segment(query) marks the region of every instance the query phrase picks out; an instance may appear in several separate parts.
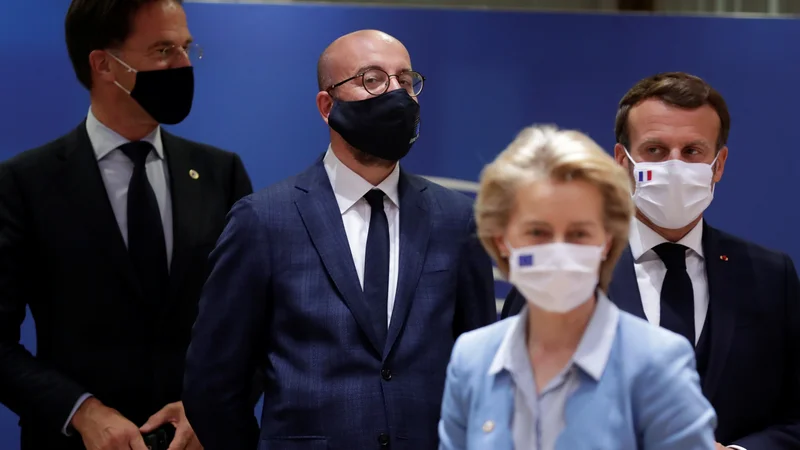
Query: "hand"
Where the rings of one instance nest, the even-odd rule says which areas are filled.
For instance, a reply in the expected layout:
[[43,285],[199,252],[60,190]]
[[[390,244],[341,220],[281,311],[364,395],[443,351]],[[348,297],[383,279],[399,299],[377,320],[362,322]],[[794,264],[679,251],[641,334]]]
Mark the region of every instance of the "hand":
[[148,450],[138,428],[117,411],[103,405],[97,398],[91,397],[82,404],[76,412],[71,421],[73,428],[80,433],[86,450]]
[[176,431],[175,435],[168,450],[204,450],[196,436],[186,417],[182,402],[176,402],[167,405],[158,412],[150,417],[146,423],[138,430],[142,433],[148,433],[156,429],[165,423],[169,423],[175,427]]
[[715,442],[715,450],[730,450],[729,448],[717,442],[716,444]]

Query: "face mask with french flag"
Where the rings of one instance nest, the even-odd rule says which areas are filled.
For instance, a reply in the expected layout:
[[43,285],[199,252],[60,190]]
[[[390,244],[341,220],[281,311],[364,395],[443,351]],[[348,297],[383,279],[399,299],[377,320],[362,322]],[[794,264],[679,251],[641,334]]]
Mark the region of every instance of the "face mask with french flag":
[[637,173],[636,177],[638,182],[651,181],[652,181],[653,171],[651,170],[638,170]]
[[632,196],[637,209],[656,225],[668,229],[681,229],[699,217],[710,204],[714,195],[713,169],[716,159],[710,164],[702,163],[690,163],[675,159],[657,162],[635,162],[626,148],[625,152],[630,162],[634,165],[633,174],[636,186]]

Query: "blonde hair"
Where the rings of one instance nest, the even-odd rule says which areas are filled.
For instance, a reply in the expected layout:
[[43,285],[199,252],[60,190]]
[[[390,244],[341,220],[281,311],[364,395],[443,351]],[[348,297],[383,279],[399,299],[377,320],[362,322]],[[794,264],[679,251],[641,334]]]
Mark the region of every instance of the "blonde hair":
[[552,180],[561,181],[582,180],[596,187],[601,193],[604,203],[604,227],[612,237],[611,248],[600,269],[600,288],[606,293],[616,263],[628,242],[628,234],[634,208],[631,198],[631,182],[628,173],[619,165],[590,138],[582,133],[571,130],[560,130],[554,126],[531,126],[521,131],[510,145],[491,163],[485,167],[481,174],[479,191],[476,200],[475,211],[478,234],[485,249],[497,263],[501,272],[507,277],[509,268],[507,257],[502,256],[496,242],[496,237],[504,235],[519,187],[538,180]]

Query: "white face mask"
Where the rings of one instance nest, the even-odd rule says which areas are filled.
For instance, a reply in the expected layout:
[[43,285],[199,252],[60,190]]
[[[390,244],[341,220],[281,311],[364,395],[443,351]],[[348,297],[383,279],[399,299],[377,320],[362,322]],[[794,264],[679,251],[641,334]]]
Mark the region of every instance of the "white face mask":
[[604,246],[581,245],[557,242],[514,249],[508,246],[511,252],[509,260],[510,266],[509,282],[514,285],[529,302],[544,310],[556,313],[566,313],[586,302],[593,294],[597,288],[599,280],[599,266],[604,257]]
[[656,225],[668,229],[681,229],[700,216],[711,203],[714,192],[712,168],[717,159],[710,164],[700,163],[689,163],[679,160],[671,160],[660,162],[635,162],[625,148],[626,156],[634,166],[633,174],[636,186],[633,196],[634,203],[641,212]]

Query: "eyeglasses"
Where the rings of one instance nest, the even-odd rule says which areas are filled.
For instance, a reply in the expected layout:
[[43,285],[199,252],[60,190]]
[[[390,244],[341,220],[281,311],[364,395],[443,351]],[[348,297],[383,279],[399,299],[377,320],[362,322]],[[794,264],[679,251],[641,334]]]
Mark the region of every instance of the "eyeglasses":
[[394,75],[390,75],[382,69],[374,68],[357,74],[354,76],[337,83],[329,87],[328,90],[334,89],[354,79],[361,78],[364,89],[372,95],[380,95],[384,93],[388,90],[390,83],[390,79],[393,77],[397,78],[400,86],[408,91],[409,95],[416,97],[420,94],[423,88],[425,77],[419,73],[414,71],[405,71],[399,74]]
[[163,62],[172,61],[182,56],[184,56],[192,62],[202,59],[203,55],[202,47],[194,43],[191,43],[185,46],[177,45],[171,45],[159,48],[155,50],[155,54],[158,59]]

